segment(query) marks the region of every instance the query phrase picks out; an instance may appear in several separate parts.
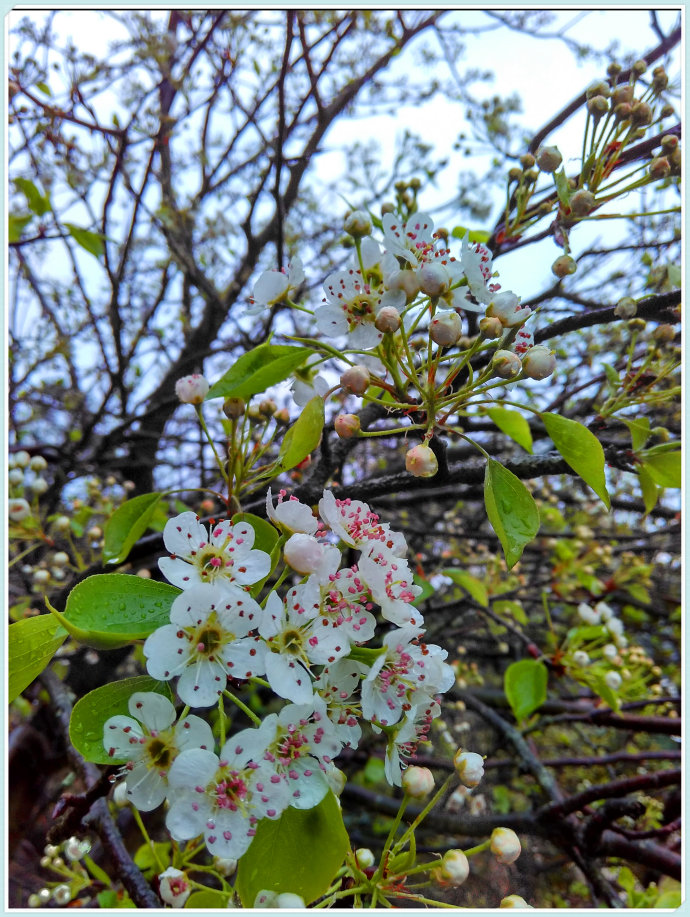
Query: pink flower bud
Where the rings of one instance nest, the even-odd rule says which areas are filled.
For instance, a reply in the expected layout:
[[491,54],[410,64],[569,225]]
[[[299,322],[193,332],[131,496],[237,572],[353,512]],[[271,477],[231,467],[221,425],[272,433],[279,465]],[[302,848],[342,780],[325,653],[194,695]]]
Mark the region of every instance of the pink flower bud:
[[469,876],[470,870],[469,860],[463,851],[458,849],[454,849],[446,852],[442,858],[439,871],[441,880],[440,884],[457,887],[463,884]]
[[405,457],[406,470],[415,476],[424,477],[432,477],[438,472],[438,462],[436,456],[427,444],[419,444],[408,451]]
[[524,375],[528,378],[536,380],[541,380],[546,378],[552,374],[556,365],[556,360],[555,356],[547,347],[540,345],[536,345],[529,350],[522,359],[522,364]]
[[481,781],[484,775],[484,760],[482,756],[476,753],[468,752],[463,752],[460,748],[454,757],[454,765],[459,778],[462,784],[468,788],[472,788],[478,785]]
[[409,797],[416,799],[422,799],[428,795],[433,791],[435,784],[433,775],[428,768],[415,766],[410,766],[402,773],[402,787]]
[[334,425],[337,435],[341,438],[350,438],[357,435],[361,429],[361,425],[359,417],[353,414],[340,414],[335,418]]
[[9,500],[8,507],[8,514],[11,521],[18,522],[22,521],[31,515],[31,511],[29,503],[24,498],[15,498]]
[[503,350],[497,350],[494,354],[492,361],[492,366],[494,374],[504,379],[514,379],[521,373],[522,365],[519,356],[511,351]]
[[430,323],[430,337],[437,344],[444,347],[452,346],[456,344],[462,332],[462,323],[459,315],[455,312],[444,312],[439,313]]
[[343,386],[355,395],[361,395],[365,392],[369,385],[371,380],[370,374],[366,366],[360,365],[354,365],[347,370],[340,376],[340,381]]
[[180,378],[175,385],[175,390],[178,397],[182,403],[197,404],[201,404],[210,388],[208,381],[200,374],[194,374]]
[[173,907],[182,908],[191,894],[191,887],[188,881],[185,873],[173,867],[168,867],[164,872],[159,875],[160,885],[160,889],[159,893],[162,900]]
[[318,570],[323,558],[324,550],[322,545],[311,535],[300,533],[296,533],[289,538],[284,547],[284,557],[286,562],[296,571],[302,574],[312,574]]
[[375,324],[376,329],[384,333],[392,333],[400,329],[401,321],[400,315],[397,309],[391,306],[386,306],[381,309],[376,317]]
[[521,851],[521,847],[519,839],[517,835],[512,829],[500,827],[494,829],[491,836],[490,848],[496,859],[500,863],[504,865],[509,865],[516,861],[520,855]]
[[435,297],[440,296],[448,291],[450,284],[448,273],[441,264],[423,264],[418,271],[419,286],[421,291],[428,296]]

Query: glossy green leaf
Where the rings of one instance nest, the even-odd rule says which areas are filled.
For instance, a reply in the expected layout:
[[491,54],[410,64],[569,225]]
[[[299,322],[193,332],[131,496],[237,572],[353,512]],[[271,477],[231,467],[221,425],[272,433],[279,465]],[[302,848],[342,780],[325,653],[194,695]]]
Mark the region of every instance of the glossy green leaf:
[[508,568],[512,568],[520,558],[526,544],[533,540],[539,529],[539,514],[537,506],[531,494],[520,479],[498,462],[490,458],[487,464],[484,485],[485,506],[489,520],[501,543]]
[[324,401],[320,396],[314,396],[305,406],[300,416],[295,423],[287,432],[284,438],[280,449],[278,463],[281,471],[287,471],[295,467],[307,457],[316,447],[320,440],[325,420]]
[[232,366],[209,390],[206,400],[222,397],[235,397],[247,400],[252,396],[263,392],[269,387],[287,379],[314,351],[301,346],[262,344],[241,356]]
[[643,467],[654,482],[662,487],[680,488],[682,471],[681,464],[681,451],[665,452],[653,454],[646,453],[643,460]]
[[548,433],[558,451],[567,463],[600,498],[610,511],[610,498],[606,487],[605,474],[605,456],[600,442],[594,434],[577,421],[549,412],[540,415]]
[[637,472],[645,508],[645,514],[649,514],[658,501],[661,490],[654,481],[643,465],[637,466]]
[[104,235],[89,231],[83,228],[70,223],[65,222],[64,225],[75,242],[83,249],[96,257],[100,257],[104,251]]
[[649,420],[646,416],[636,420],[620,417],[619,419],[627,426],[631,434],[632,446],[633,452],[643,448],[651,433]]
[[10,214],[8,218],[8,243],[15,243],[20,241],[24,228],[33,220],[33,214]]
[[553,173],[554,182],[556,186],[557,194],[560,202],[564,207],[569,209],[572,192],[570,188],[567,176],[563,167],[557,172]]
[[72,745],[89,761],[99,764],[124,764],[126,759],[110,757],[104,746],[104,724],[111,716],[120,715],[131,716],[128,706],[129,697],[136,692],[155,692],[163,695],[173,702],[172,691],[167,683],[158,681],[148,676],[137,676],[104,685],[88,693],[74,705],[70,720],[69,732]]
[[548,671],[543,662],[536,660],[521,660],[510,665],[504,675],[504,689],[506,697],[517,721],[521,722],[543,704],[546,699],[547,691]]
[[125,560],[133,546],[148,528],[162,495],[158,493],[149,493],[140,495],[122,503],[106,523],[104,527],[104,536],[103,559],[109,563],[121,563]]
[[519,413],[515,411],[500,407],[487,409],[487,414],[498,428],[512,439],[529,453],[532,454],[533,450],[533,444],[531,432],[527,420]]
[[442,575],[446,576],[463,589],[479,604],[484,607],[488,607],[488,592],[484,583],[480,580],[466,572],[455,568],[446,568],[441,571]]
[[20,620],[8,626],[8,662],[9,666],[8,703],[12,701],[41,674],[67,636],[66,632],[51,615],[42,614]]
[[228,902],[231,896],[232,892],[225,892],[215,889],[206,889],[202,891],[196,891],[192,893],[185,904],[185,909],[199,910],[200,909],[212,909],[216,910],[228,908]]
[[52,613],[75,640],[98,649],[113,649],[147,637],[155,630],[168,623],[171,605],[181,590],[168,584],[125,574],[102,574],[89,577],[76,585],[69,594],[64,614],[48,606]]
[[27,201],[30,210],[36,215],[41,216],[50,210],[50,203],[48,197],[42,194],[33,182],[24,178],[16,178],[14,182],[16,186],[24,195]]
[[335,796],[329,791],[319,805],[309,810],[300,810],[290,807],[276,820],[263,819],[258,823],[256,835],[246,854],[239,860],[236,887],[245,908],[251,908],[259,891],[264,889],[278,893],[288,892],[300,895],[307,905],[325,893],[343,861],[350,847],[348,834],[343,823],[342,815]]

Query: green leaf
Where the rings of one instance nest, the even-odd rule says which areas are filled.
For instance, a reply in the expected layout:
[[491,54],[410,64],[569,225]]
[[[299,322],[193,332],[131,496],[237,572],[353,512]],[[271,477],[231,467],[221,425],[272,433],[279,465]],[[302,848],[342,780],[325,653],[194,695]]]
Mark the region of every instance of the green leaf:
[[521,722],[543,704],[547,695],[546,689],[548,677],[548,673],[545,664],[537,660],[521,660],[510,665],[504,674],[504,689],[506,697],[517,721]]
[[160,865],[164,869],[171,865],[172,861],[172,845],[168,842],[154,842],[152,843],[144,842],[137,850],[134,856],[134,863],[145,875],[149,879],[160,872]]
[[16,186],[24,195],[27,201],[30,210],[36,215],[41,216],[50,210],[50,205],[49,198],[43,195],[32,181],[24,178],[15,178],[14,182]]
[[412,603],[414,606],[418,608],[435,593],[435,590],[431,583],[426,579],[414,573],[413,578],[413,583],[422,589],[422,592],[416,597]]
[[494,459],[489,458],[485,474],[484,489],[485,506],[489,520],[501,543],[509,570],[513,567],[521,557],[525,545],[534,539],[539,529],[539,514],[537,506],[532,496],[520,479]]
[[638,420],[633,420],[628,418],[620,417],[619,419],[627,426],[631,434],[632,446],[633,451],[637,451],[643,447],[651,434],[649,418],[643,417]]
[[617,389],[620,384],[620,380],[619,373],[612,366],[607,363],[603,363],[602,365],[606,376],[608,381],[612,388]]
[[36,83],[36,88],[48,97],[52,97],[52,93],[49,87],[46,83],[41,81]]
[[645,469],[644,465],[637,466],[637,472],[642,494],[643,501],[645,506],[645,515],[650,513],[658,501],[662,489],[657,486],[647,470]]
[[488,607],[488,592],[485,584],[475,577],[464,571],[454,568],[446,568],[441,571],[442,575],[449,577],[452,581],[466,591],[476,602],[484,607]]
[[678,288],[682,287],[682,272],[679,265],[671,263],[667,265],[667,276],[669,284],[673,287]]
[[567,463],[600,498],[610,511],[610,499],[606,486],[604,469],[605,465],[604,451],[597,437],[579,422],[553,413],[542,413],[541,417],[548,433],[558,451]]
[[103,558],[106,563],[122,563],[128,555],[131,549],[148,527],[162,495],[158,493],[149,493],[135,497],[122,503],[106,523],[104,529],[104,537]]
[[253,395],[261,393],[271,386],[285,380],[310,356],[315,352],[311,349],[299,346],[263,344],[241,356],[233,365],[209,390],[206,400],[222,397],[235,397],[247,400]]
[[73,588],[68,597],[64,615],[48,604],[52,613],[75,640],[98,649],[113,649],[147,637],[158,628],[169,623],[170,607],[180,590],[168,584],[125,574],[101,574],[88,577]]
[[569,186],[568,178],[563,167],[559,171],[553,174],[553,176],[556,187],[558,197],[561,204],[568,209],[570,208],[570,200],[572,192]]
[[185,907],[187,909],[227,909],[229,900],[231,896],[232,892],[225,892],[215,889],[204,889],[206,890],[193,892],[187,900]]
[[96,257],[100,257],[104,251],[104,241],[105,237],[101,234],[92,232],[71,223],[66,222],[62,225],[66,227],[70,235],[79,246]]
[[271,556],[271,568],[265,577],[251,586],[250,594],[253,598],[258,595],[276,567],[280,559],[280,549],[287,539],[281,538],[273,525],[266,520],[251,513],[237,513],[232,518],[232,525],[242,521],[249,523],[255,531],[255,539],[253,547],[263,551]]
[[[487,231],[476,230],[476,231],[469,230],[468,241],[472,243],[485,243],[489,240],[491,233]],[[455,226],[451,233],[452,237],[459,239],[462,239],[468,231],[467,227],[461,226]]]
[[305,459],[316,447],[320,440],[325,420],[324,401],[320,396],[314,396],[305,406],[300,416],[292,427],[287,431],[280,448],[278,463],[279,471],[287,471],[293,468]]
[[618,696],[606,683],[603,677],[598,677],[592,680],[591,686],[592,690],[616,713],[620,711],[620,700]]
[[681,451],[652,454],[646,454],[643,461],[643,467],[649,476],[657,485],[664,487],[681,488]]
[[120,715],[131,716],[128,706],[129,699],[134,692],[155,692],[167,697],[172,703],[173,697],[169,685],[158,681],[148,676],[137,676],[104,685],[88,693],[74,705],[70,720],[69,732],[72,745],[89,761],[98,764],[116,764],[125,763],[126,759],[110,757],[103,744],[105,723],[111,716]]
[[521,603],[513,600],[501,600],[493,602],[492,608],[499,614],[506,615],[513,618],[520,624],[524,626],[528,625],[528,619]]
[[236,885],[244,908],[251,908],[258,892],[264,889],[278,893],[288,892],[300,895],[307,904],[324,894],[337,872],[350,848],[349,837],[344,825],[340,808],[334,794],[329,791],[319,805],[309,810],[300,810],[290,807],[276,820],[263,819],[257,825],[256,834],[249,849],[239,861]]
[[8,655],[9,669],[8,702],[12,702],[43,671],[67,636],[64,630],[51,615],[43,614],[20,620],[8,626]]
[[529,453],[532,455],[533,449],[532,437],[528,422],[520,413],[501,407],[497,407],[487,410],[487,414],[498,428],[512,439]]
[[10,214],[8,218],[8,243],[15,243],[20,241],[24,228],[33,220],[33,214]]

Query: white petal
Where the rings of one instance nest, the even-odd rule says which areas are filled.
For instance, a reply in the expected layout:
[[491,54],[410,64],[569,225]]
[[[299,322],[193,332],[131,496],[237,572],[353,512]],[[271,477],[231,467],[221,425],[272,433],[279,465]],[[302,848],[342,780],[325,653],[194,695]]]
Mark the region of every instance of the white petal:
[[186,788],[191,792],[198,786],[205,788],[214,778],[219,766],[219,759],[214,753],[205,749],[197,748],[183,751],[175,758],[168,773],[168,782],[171,788]]
[[163,534],[164,543],[167,550],[171,553],[184,557],[189,556],[190,550],[197,550],[200,545],[206,542],[208,538],[206,528],[201,524],[193,511],[186,511],[166,523]]
[[143,755],[143,746],[139,741],[144,735],[141,725],[135,720],[122,714],[108,718],[104,725],[104,732],[103,745],[109,756],[116,760],[138,760]]
[[[172,837],[178,841],[190,840],[203,832],[208,818],[212,811],[212,807],[209,800],[200,794],[198,798],[189,793],[185,793],[182,797],[173,800],[171,807],[166,816],[166,826]],[[196,805],[196,810],[192,807]]]
[[175,736],[177,745],[180,751],[191,748],[200,748],[213,751],[215,745],[213,733],[210,726],[206,721],[195,715],[189,715],[180,721],[175,728]]
[[161,777],[157,770],[148,768],[145,764],[139,763],[126,777],[127,795],[131,802],[141,811],[150,811],[158,807],[165,800],[167,785],[165,779]]
[[200,659],[187,667],[180,677],[177,686],[177,693],[184,703],[194,708],[215,706],[227,683],[227,676],[220,663],[215,663]]
[[191,586],[202,582],[199,573],[198,568],[193,564],[187,562],[180,558],[161,557],[158,562],[160,570],[169,582],[181,589],[185,589]]
[[176,717],[175,708],[167,697],[154,692],[135,692],[129,699],[128,706],[130,713],[138,719],[151,731],[155,730],[159,732],[168,728],[174,721]]
[[186,666],[191,654],[190,645],[186,638],[177,637],[178,627],[173,624],[162,626],[146,639],[143,649],[144,654],[147,658],[147,671],[154,678],[161,680],[170,680],[173,676],[181,673]]
[[313,697],[312,683],[310,675],[302,665],[293,659],[274,653],[269,653],[266,660],[266,677],[273,690],[280,696],[297,703],[308,703]]

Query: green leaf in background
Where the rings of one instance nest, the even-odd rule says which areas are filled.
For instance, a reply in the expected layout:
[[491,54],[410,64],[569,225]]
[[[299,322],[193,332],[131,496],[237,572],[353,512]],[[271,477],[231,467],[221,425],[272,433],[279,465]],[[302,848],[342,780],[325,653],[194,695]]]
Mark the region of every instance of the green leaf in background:
[[419,608],[427,600],[434,594],[435,590],[431,583],[426,579],[414,573],[412,582],[423,590],[415,599],[412,603],[415,607]]
[[463,589],[479,604],[484,607],[488,607],[488,593],[485,584],[475,577],[464,571],[454,568],[446,568],[441,571],[442,575],[446,576]]
[[660,494],[661,488],[657,486],[647,470],[645,468],[643,464],[636,467],[642,494],[643,501],[645,506],[645,515],[649,514],[658,501]]
[[66,227],[70,235],[79,246],[96,257],[100,257],[104,251],[104,237],[102,234],[89,231],[70,223],[65,222],[63,225]]
[[160,682],[148,676],[137,676],[104,685],[88,693],[74,705],[70,720],[69,733],[72,744],[87,760],[97,764],[116,764],[125,763],[125,759],[116,759],[109,756],[103,744],[104,724],[111,716],[118,715],[131,716],[128,706],[129,697],[136,692],[156,692],[173,701],[172,691],[167,683]]
[[300,416],[292,427],[287,431],[280,448],[278,463],[279,471],[287,471],[295,467],[307,457],[316,447],[320,440],[325,420],[324,401],[320,396],[314,396],[305,406]]
[[528,625],[528,618],[520,601],[508,600],[493,601],[492,608],[499,614],[514,618],[516,622],[524,626]]
[[[468,242],[473,243],[486,243],[489,239],[491,234],[487,231],[476,230],[476,231],[469,230]],[[451,236],[458,239],[462,239],[468,231],[467,227],[457,226],[452,229]]]
[[215,889],[204,889],[206,890],[193,892],[187,900],[185,904],[185,909],[212,909],[216,910],[228,908],[232,892],[225,892]]
[[8,243],[15,243],[20,240],[24,229],[33,219],[33,214],[10,214],[8,218]]
[[619,374],[614,367],[606,363],[602,363],[605,374],[609,383],[614,390],[620,386],[620,379]]
[[43,671],[67,636],[66,632],[51,615],[42,614],[20,620],[8,626],[8,659],[9,669],[8,702],[15,700],[30,683]]
[[548,433],[558,451],[567,463],[600,498],[610,511],[610,500],[605,481],[605,456],[600,442],[594,434],[577,421],[548,412],[540,415]]
[[628,418],[620,417],[619,419],[627,426],[631,434],[632,446],[633,451],[637,451],[643,447],[647,441],[651,433],[649,420],[646,416],[637,420],[633,420]]
[[654,483],[662,487],[681,488],[681,451],[674,452],[661,452],[653,454],[645,453],[637,456],[644,459],[642,466]]
[[570,209],[570,200],[572,193],[564,167],[557,172],[553,173],[553,176],[556,187],[558,197],[561,204],[566,208]]
[[147,529],[162,495],[158,492],[140,495],[122,503],[105,524],[104,531],[103,560],[108,563],[122,563],[126,558],[134,545]]
[[205,400],[221,397],[235,397],[247,400],[252,396],[263,392],[269,387],[287,379],[314,351],[308,348],[286,345],[262,344],[241,356],[225,374],[210,389]]
[[611,689],[606,683],[603,677],[595,677],[589,685],[595,693],[615,712],[619,712],[621,707],[620,700],[616,692]]
[[49,198],[41,193],[33,182],[24,178],[14,178],[15,186],[24,194],[30,210],[36,215],[41,216],[50,210],[50,205]]
[[496,407],[487,410],[486,412],[496,426],[530,454],[533,452],[533,444],[531,432],[527,421],[519,412],[500,407]]
[[252,908],[259,890],[299,894],[307,904],[324,894],[330,885],[350,848],[349,837],[344,825],[340,808],[334,795],[329,791],[320,804],[313,809],[301,810],[290,807],[276,820],[263,819],[257,825],[256,835],[251,845],[238,864],[236,887],[245,908]]
[[543,704],[546,699],[547,693],[546,689],[548,677],[546,666],[538,660],[521,660],[510,665],[507,669],[504,676],[504,689],[506,697],[517,721],[521,722]]
[[125,574],[101,574],[88,577],[73,588],[68,597],[64,614],[48,606],[52,613],[76,641],[100,649],[113,649],[147,637],[155,630],[169,622],[170,609],[173,601],[180,592],[177,588],[165,583]]
[[539,529],[539,514],[537,506],[532,496],[520,479],[498,462],[490,458],[487,464],[484,485],[485,504],[488,518],[501,543],[508,568],[512,568],[520,558],[526,544],[533,540]]

